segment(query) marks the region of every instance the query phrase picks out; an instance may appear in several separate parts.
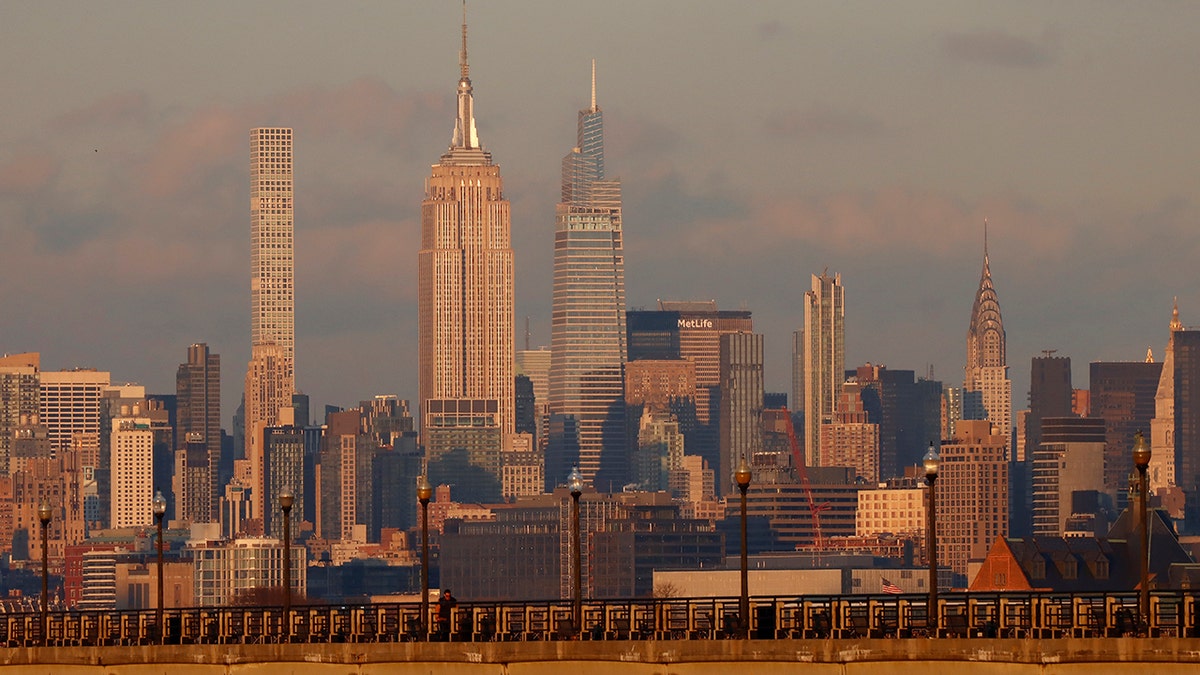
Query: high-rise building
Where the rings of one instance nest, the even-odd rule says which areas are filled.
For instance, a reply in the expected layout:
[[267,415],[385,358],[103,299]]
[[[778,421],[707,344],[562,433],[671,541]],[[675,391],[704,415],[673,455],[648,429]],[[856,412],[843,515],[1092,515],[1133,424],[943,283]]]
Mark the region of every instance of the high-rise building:
[[983,266],[979,287],[976,294],[967,335],[967,358],[964,374],[963,419],[987,419],[996,426],[996,432],[1008,439],[1012,425],[1011,382],[1006,361],[1006,338],[998,298],[993,284],[987,247],[986,221],[985,221]]
[[841,393],[836,404],[833,420],[821,426],[821,443],[824,458],[829,466],[854,467],[857,477],[863,478],[867,483],[874,484],[880,481],[880,424],[870,420],[864,404],[864,385],[858,381],[847,381],[841,387]]
[[732,476],[743,459],[749,465],[753,463],[755,453],[762,450],[762,418],[764,386],[764,342],[762,334],[740,332],[720,335],[720,462],[717,467],[719,492],[726,495],[737,491]]
[[4,474],[8,473],[14,432],[23,418],[27,419],[38,414],[40,395],[40,353],[23,353],[0,357],[0,473]]
[[1100,418],[1044,417],[1041,421],[1041,443],[1032,451],[1032,535],[1039,537],[1056,537],[1065,536],[1068,521],[1072,515],[1073,492],[1104,491],[1104,463],[1105,423]]
[[56,457],[61,456],[75,442],[79,443],[85,457],[98,456],[100,429],[100,401],[111,380],[110,373],[81,368],[68,371],[47,371],[41,373],[38,418],[49,430],[52,451]]
[[1163,363],[1139,361],[1124,362],[1091,362],[1089,379],[1092,416],[1101,418],[1105,421],[1106,437],[1104,464],[1106,490],[1120,500],[1128,487],[1128,478],[1134,469],[1130,455],[1136,432],[1149,432],[1151,421],[1155,417],[1156,397]]
[[549,412],[577,418],[580,471],[586,481],[607,485],[623,485],[628,475],[624,412],[622,367],[626,357],[625,299],[621,193],[619,181],[605,180],[603,132],[603,114],[596,101],[595,64],[593,60],[591,106],[578,112],[577,144],[562,160],[561,202],[556,207],[552,317],[551,365],[549,376]]
[[495,427],[503,436],[514,431],[514,270],[509,203],[504,196],[500,169],[480,143],[475,126],[473,91],[467,59],[467,30],[464,10],[457,117],[450,147],[432,168],[422,205],[421,246],[418,258],[419,389],[422,432],[430,421],[429,400],[452,403],[459,399],[470,409],[475,401],[492,410]]
[[1162,363],[1162,368],[1155,398],[1155,413],[1150,425],[1150,439],[1152,454],[1147,476],[1150,494],[1160,489],[1172,488],[1177,485],[1176,476],[1175,411],[1174,351],[1175,333],[1182,329],[1176,300],[1169,328],[1169,336]]
[[[1173,332],[1174,392],[1175,475],[1177,486],[1183,490],[1185,499],[1185,533],[1190,534],[1200,532],[1200,330],[1190,329],[1181,329]],[[1128,471],[1131,465],[1127,443],[1123,448],[1123,467]],[[1093,410],[1096,405],[1096,396],[1093,390]]]
[[[869,415],[869,421],[878,424],[878,480],[904,476],[906,468],[919,465],[931,442],[937,445],[942,437],[942,382],[917,377],[913,370],[890,369],[882,365],[866,364],[855,369],[854,377],[863,388],[863,404]],[[841,465],[832,461],[833,466]]]
[[820,276],[812,275],[812,290],[805,294],[803,339],[804,355],[804,398],[796,403],[797,409],[804,412],[804,434],[805,460],[808,466],[826,466],[820,447],[820,425],[833,421],[834,410],[845,375],[844,289],[839,275],[830,276],[824,271]]
[[955,436],[941,442],[941,469],[936,485],[937,492],[938,556],[948,574],[954,576],[953,586],[965,587],[968,561],[985,559],[988,550],[996,538],[1008,536],[1008,435],[993,423],[985,420],[962,420],[957,424]]
[[[215,522],[217,514],[217,497],[220,493],[219,484],[219,466],[221,457],[220,396],[220,356],[210,352],[206,344],[199,343],[188,346],[187,361],[178,367],[176,381],[176,437],[181,450],[190,450],[196,433],[204,446],[210,484],[206,492],[210,502],[206,513],[192,513],[195,522]],[[194,469],[196,457],[190,455],[185,465]]]
[[285,489],[290,490],[294,496],[294,513],[298,515],[305,512],[305,501],[310,498],[310,488],[304,482],[303,468],[304,452],[304,428],[293,425],[267,427],[264,431],[264,500],[266,508],[264,514],[264,530],[268,535],[281,537],[283,533],[281,508],[278,499]]
[[245,398],[245,455],[251,470],[251,496],[255,518],[264,518],[263,447],[263,429],[280,424],[279,410],[290,406],[295,389],[294,290],[294,232],[293,133],[291,128],[254,128],[250,132],[251,188],[251,358],[247,368]]
[[[1042,442],[1041,419],[1048,417],[1072,417],[1072,403],[1071,362],[1069,357],[1056,357],[1049,351],[1042,356],[1031,359],[1031,377],[1029,397],[1030,408],[1025,425],[1025,437],[1024,446],[1028,454],[1034,452]],[[1017,455],[1018,460],[1026,459]]]
[[142,417],[136,406],[132,411],[112,420],[111,445],[111,507],[110,524],[115,528],[142,526],[152,521],[152,515],[148,506],[153,496],[152,464],[154,437],[149,418]]
[[753,332],[752,312],[745,310],[718,310],[715,301],[667,301],[659,300],[659,311],[633,311],[626,313],[630,364],[641,359],[662,360],[688,360],[694,364],[695,392],[695,425],[688,425],[685,419],[680,420],[688,453],[702,456],[711,468],[720,466],[718,425],[721,381],[720,362],[720,340],[722,335],[741,332]]

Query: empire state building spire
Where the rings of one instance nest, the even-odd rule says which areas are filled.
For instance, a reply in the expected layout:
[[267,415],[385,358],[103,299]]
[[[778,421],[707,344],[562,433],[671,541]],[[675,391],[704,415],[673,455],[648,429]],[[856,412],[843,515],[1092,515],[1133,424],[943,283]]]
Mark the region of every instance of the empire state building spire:
[[[467,39],[466,4],[464,0],[463,5],[462,42],[460,53],[460,78],[457,89],[457,115],[451,144],[448,154],[442,158],[444,164],[447,157],[455,157],[460,160],[467,159],[464,155],[469,155],[477,161],[484,160],[490,164],[490,155],[482,151],[475,124],[473,104],[473,89],[469,74]],[[477,152],[462,153],[463,150]]]

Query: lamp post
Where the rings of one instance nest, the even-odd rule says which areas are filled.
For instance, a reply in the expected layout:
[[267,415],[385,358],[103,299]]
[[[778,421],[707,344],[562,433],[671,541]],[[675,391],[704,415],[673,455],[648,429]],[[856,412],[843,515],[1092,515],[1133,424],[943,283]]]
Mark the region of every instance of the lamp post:
[[1139,474],[1139,508],[1138,513],[1141,531],[1139,608],[1142,624],[1148,632],[1150,608],[1149,597],[1149,529],[1147,487],[1147,469],[1151,459],[1151,449],[1140,429],[1136,434],[1132,453],[1134,462]]
[[938,578],[936,528],[936,482],[940,468],[940,457],[931,441],[928,452],[923,457],[926,481],[929,487],[929,495],[927,521],[927,550],[929,562],[929,593],[927,613],[927,620],[935,635],[938,627]]
[[583,488],[583,478],[577,466],[572,468],[567,478],[568,487],[572,498],[572,529],[571,536],[573,551],[571,562],[573,611],[573,628],[577,631],[581,629],[582,592],[581,587],[581,551],[580,508],[579,503]]
[[283,637],[284,641],[290,641],[291,621],[291,557],[290,512],[294,504],[295,495],[290,487],[284,487],[280,492],[278,498],[283,517],[283,589],[284,593],[283,608]]
[[428,577],[429,557],[428,534],[428,506],[433,491],[426,475],[422,474],[417,478],[417,495],[421,508],[421,526],[422,538],[421,561],[421,592],[420,627],[424,639],[428,640],[428,631],[426,627],[429,611],[429,581]]
[[159,632],[160,643],[165,642],[165,626],[163,620],[164,596],[163,561],[163,520],[167,505],[166,500],[160,491],[156,491],[152,501],[152,512],[156,523],[157,537],[157,586],[156,627]]
[[747,528],[747,491],[751,478],[751,471],[743,455],[734,474],[735,481],[740,492],[740,586],[739,609],[739,629],[742,637],[748,637],[750,624],[749,617],[750,609],[748,587],[748,551]]
[[43,499],[39,505],[38,514],[42,529],[42,603],[40,621],[40,634],[42,645],[48,644],[47,626],[48,620],[48,527],[52,517],[52,512],[49,502]]

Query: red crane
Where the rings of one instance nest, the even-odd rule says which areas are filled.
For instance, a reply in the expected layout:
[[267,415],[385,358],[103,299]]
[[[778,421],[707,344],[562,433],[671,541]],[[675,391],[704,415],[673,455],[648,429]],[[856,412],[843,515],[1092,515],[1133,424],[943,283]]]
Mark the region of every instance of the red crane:
[[815,545],[818,550],[823,549],[824,545],[820,521],[820,513],[830,507],[828,502],[817,505],[813,497],[809,478],[807,472],[805,459],[797,441],[792,419],[789,414],[786,419],[786,428],[792,454],[794,467],[802,485],[810,509],[815,535]]

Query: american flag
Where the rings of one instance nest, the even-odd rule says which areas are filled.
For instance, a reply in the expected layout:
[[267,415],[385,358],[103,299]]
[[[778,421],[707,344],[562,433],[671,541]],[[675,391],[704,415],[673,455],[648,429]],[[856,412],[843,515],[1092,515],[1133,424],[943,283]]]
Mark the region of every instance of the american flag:
[[881,592],[887,594],[901,594],[903,593],[902,589],[885,578],[881,578]]

